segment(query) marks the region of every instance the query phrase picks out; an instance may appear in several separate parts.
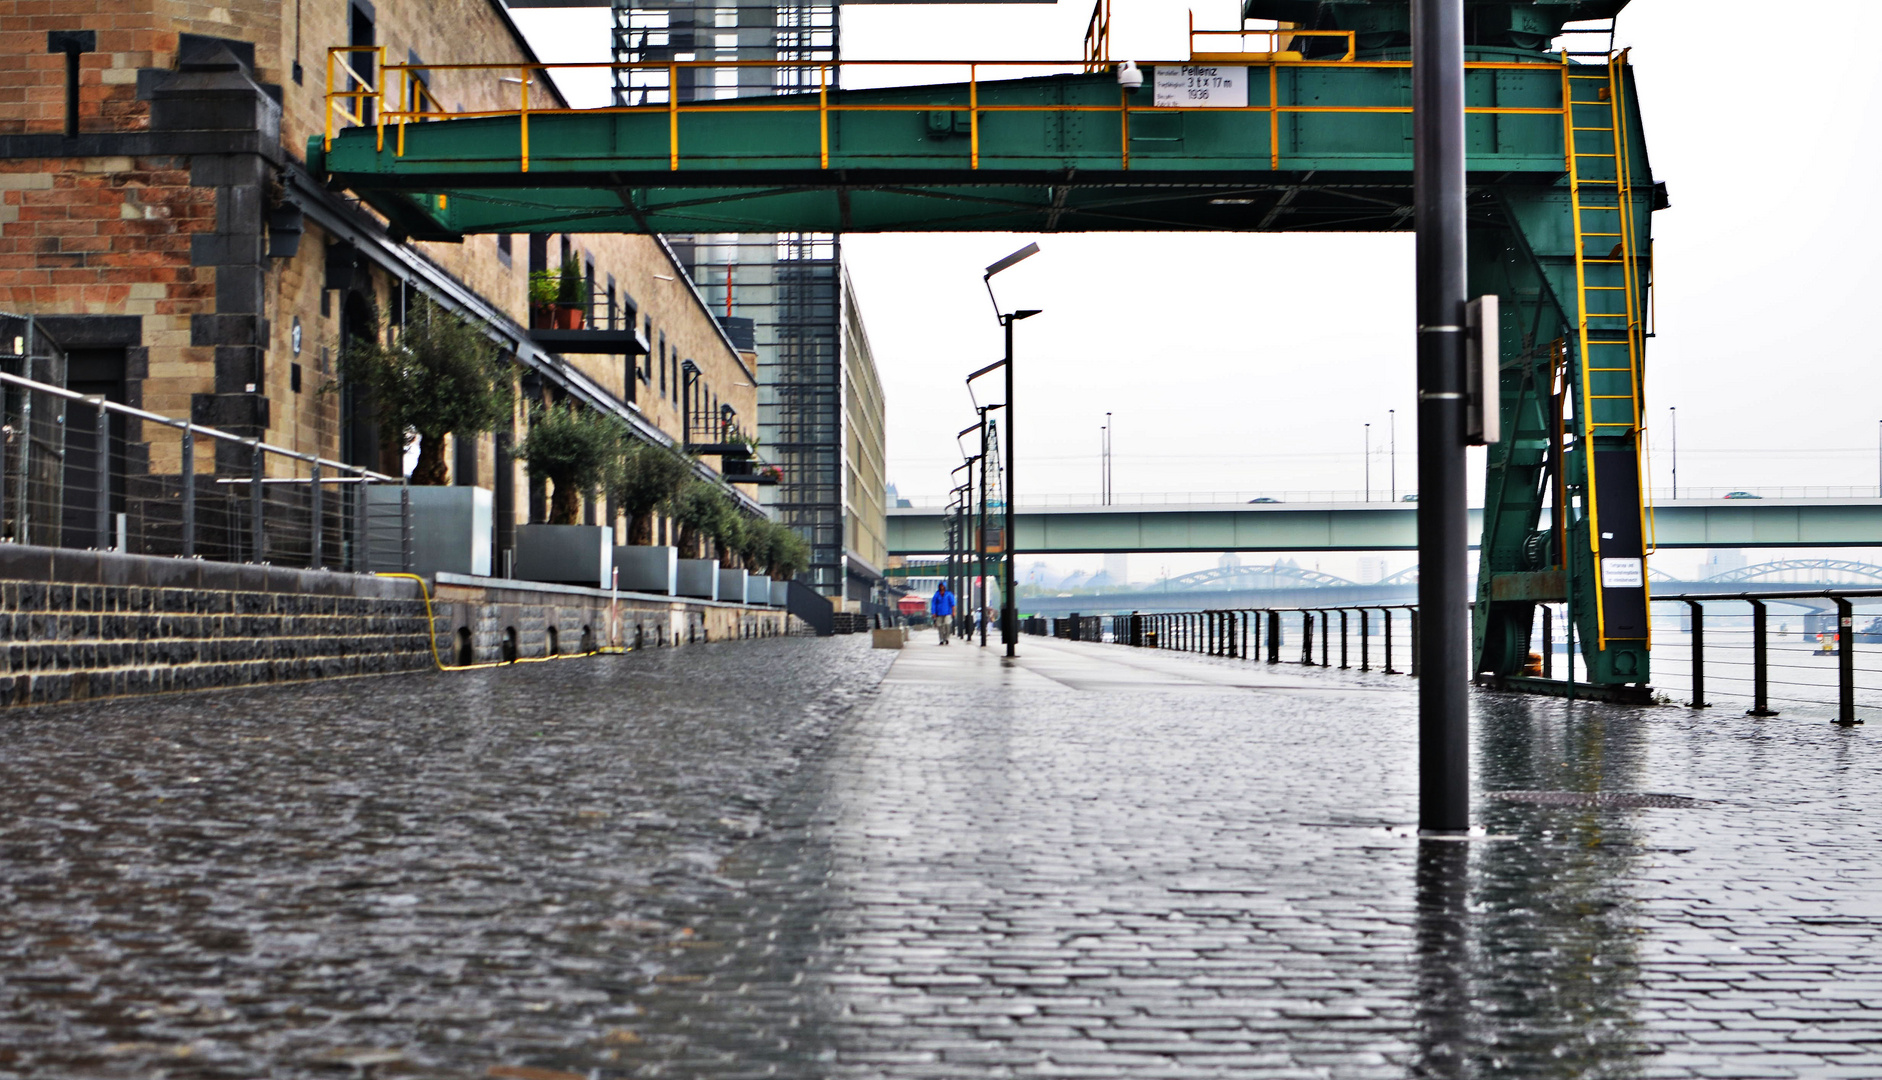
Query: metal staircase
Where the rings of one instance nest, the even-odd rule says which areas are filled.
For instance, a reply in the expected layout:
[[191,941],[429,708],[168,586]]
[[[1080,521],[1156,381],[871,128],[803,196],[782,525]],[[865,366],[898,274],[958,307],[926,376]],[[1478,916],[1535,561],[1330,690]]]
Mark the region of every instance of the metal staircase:
[[[1608,438],[1632,440],[1637,458],[1642,448],[1642,323],[1639,307],[1639,269],[1634,243],[1634,199],[1628,158],[1622,78],[1626,54],[1611,55],[1596,75],[1564,60],[1565,145],[1575,249],[1575,284],[1579,317],[1575,337],[1581,369],[1578,436],[1599,441]],[[1600,470],[1587,470],[1586,500],[1593,567],[1602,568],[1602,540],[1613,535],[1601,526]],[[1599,649],[1608,647],[1605,589],[1594,589]],[[1638,535],[1646,535],[1646,524],[1637,491],[1629,497],[1627,509],[1639,514]],[[1645,552],[1633,551],[1625,557],[1642,557]]]

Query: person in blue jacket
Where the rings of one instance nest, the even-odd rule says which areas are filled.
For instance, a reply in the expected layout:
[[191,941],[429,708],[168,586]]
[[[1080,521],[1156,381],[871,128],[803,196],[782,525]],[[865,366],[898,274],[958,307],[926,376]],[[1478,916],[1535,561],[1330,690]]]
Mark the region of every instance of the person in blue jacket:
[[955,610],[955,599],[944,580],[939,585],[931,601],[931,611],[941,645],[948,645],[951,618]]

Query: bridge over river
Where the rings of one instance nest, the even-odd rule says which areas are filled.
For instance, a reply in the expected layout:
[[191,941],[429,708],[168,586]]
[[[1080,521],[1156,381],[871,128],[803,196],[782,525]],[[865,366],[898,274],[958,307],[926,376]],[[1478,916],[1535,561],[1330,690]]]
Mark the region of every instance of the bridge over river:
[[[1016,550],[1023,554],[1371,551],[1416,550],[1416,503],[1252,503],[1168,505],[1028,506],[1022,501],[1015,516]],[[1660,548],[1882,546],[1882,498],[1692,499],[1664,502],[1654,507],[1651,545]],[[888,510],[888,547],[893,556],[946,554],[945,511],[941,508],[903,507]],[[1471,535],[1481,534],[1481,510],[1471,510]]]
[[[1021,608],[1029,614],[1051,617],[1081,614],[1155,613],[1204,609],[1373,607],[1411,605],[1417,601],[1417,567],[1408,568],[1375,583],[1361,583],[1313,570],[1277,564],[1218,568],[1116,590],[1065,595],[1022,595]],[[1882,565],[1842,560],[1772,560],[1702,579],[1684,580],[1657,573],[1650,574],[1650,595],[1655,602],[1726,593],[1756,594],[1793,592],[1807,586],[1876,588],[1882,585]],[[1832,601],[1787,596],[1770,600],[1770,605],[1820,613],[1834,610]]]

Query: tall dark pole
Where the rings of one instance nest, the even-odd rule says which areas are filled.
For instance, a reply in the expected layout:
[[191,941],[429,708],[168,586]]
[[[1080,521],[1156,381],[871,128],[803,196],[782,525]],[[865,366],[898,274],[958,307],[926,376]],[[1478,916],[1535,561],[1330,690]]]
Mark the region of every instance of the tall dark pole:
[[986,537],[988,517],[988,481],[987,430],[985,420],[986,409],[980,409],[981,428],[980,437],[981,445],[979,461],[981,483],[980,496],[979,529],[977,535],[977,561],[975,571],[979,584],[975,618],[979,627],[981,648],[988,644],[987,622]]
[[1463,0],[1413,0],[1414,189],[1417,341],[1420,604],[1422,666],[1420,684],[1420,826],[1427,832],[1462,832],[1469,828],[1467,513],[1465,458],[1465,315],[1466,293],[1465,167],[1463,83]]
[[1015,477],[1015,455],[1013,325],[1019,316],[1009,314],[1002,319],[1005,331],[1005,453],[1002,463],[1005,473],[1003,488],[1005,514],[1002,548],[1004,556],[1004,583],[1002,613],[1002,640],[1005,645],[1007,657],[1015,657],[1018,632],[1015,587],[1015,564],[1016,550],[1014,529]]

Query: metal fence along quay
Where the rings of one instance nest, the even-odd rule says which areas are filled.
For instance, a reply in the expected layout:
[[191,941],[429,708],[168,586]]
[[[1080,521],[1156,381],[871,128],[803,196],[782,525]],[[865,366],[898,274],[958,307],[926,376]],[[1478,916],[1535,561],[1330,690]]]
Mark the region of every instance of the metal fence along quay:
[[[1778,592],[1714,592],[1653,601],[1652,647],[1660,659],[1652,692],[1657,703],[1765,718],[1783,715],[1858,725],[1863,710],[1882,710],[1882,589],[1825,588]],[[1027,620],[1027,630],[1034,634],[1269,663],[1419,676],[1421,659],[1418,605],[1217,609]],[[1560,605],[1540,605],[1530,655],[1529,676],[1556,683],[1562,696],[1594,696],[1575,645],[1561,629],[1569,624]]]
[[0,540],[45,546],[355,572],[409,571],[413,562],[409,488],[403,479],[76,392],[19,375],[0,373],[4,426],[0,433]]

